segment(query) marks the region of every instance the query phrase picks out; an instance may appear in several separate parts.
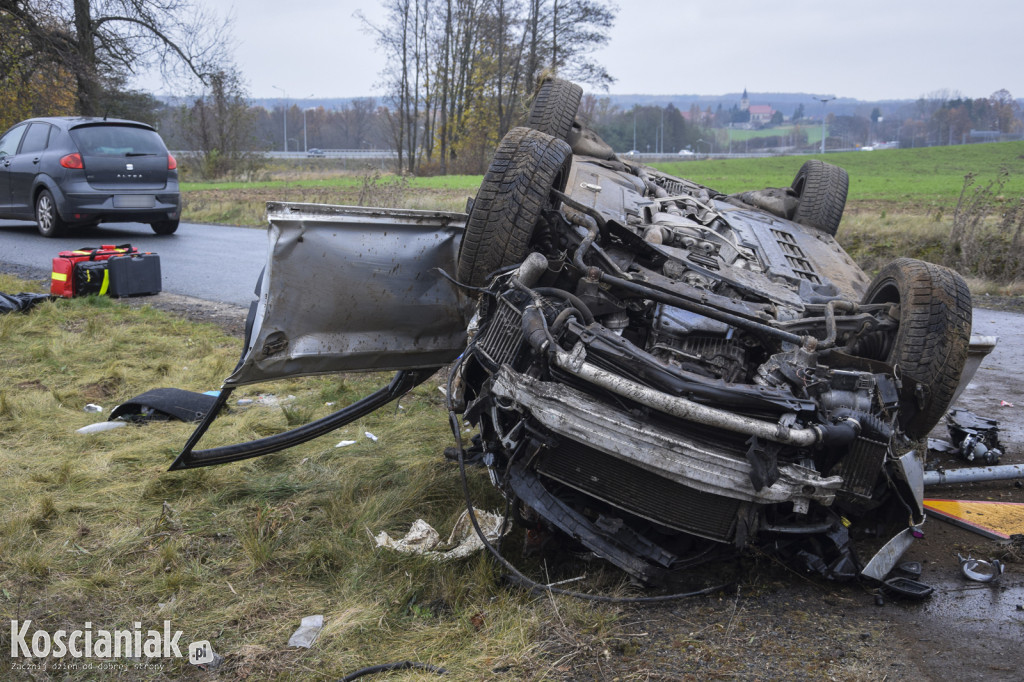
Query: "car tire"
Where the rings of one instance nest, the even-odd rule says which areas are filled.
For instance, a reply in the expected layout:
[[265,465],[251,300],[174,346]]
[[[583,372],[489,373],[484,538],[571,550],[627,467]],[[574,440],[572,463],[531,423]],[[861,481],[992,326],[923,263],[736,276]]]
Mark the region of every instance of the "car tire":
[[38,231],[42,236],[50,238],[62,236],[68,231],[68,225],[60,215],[52,193],[44,188],[36,199],[35,209],[37,226]]
[[580,103],[583,91],[579,85],[565,80],[554,78],[547,78],[542,82],[532,104],[526,123],[528,127],[564,141],[568,141]]
[[952,269],[913,259],[901,258],[886,265],[873,280],[864,298],[864,303],[890,303],[899,305],[899,325],[894,338],[887,345],[884,360],[897,365],[901,374],[914,380],[920,388],[919,394],[905,384],[901,398],[899,421],[905,433],[913,439],[924,438],[944,415],[954,395],[967,357],[972,325],[972,308],[970,292],[964,279]]
[[517,127],[509,131],[500,143],[470,210],[458,257],[457,275],[460,282],[477,287],[485,285],[490,274],[502,267],[520,262],[528,255],[531,237],[544,209],[552,206],[551,189],[564,190],[572,153],[566,142],[539,131],[524,127]]
[[151,227],[157,235],[169,235],[174,233],[178,229],[179,223],[178,219],[172,220],[158,221],[151,224]]
[[832,236],[836,235],[844,210],[848,192],[849,179],[846,171],[840,167],[817,160],[811,160],[804,163],[791,185],[799,201],[792,221],[819,229]]

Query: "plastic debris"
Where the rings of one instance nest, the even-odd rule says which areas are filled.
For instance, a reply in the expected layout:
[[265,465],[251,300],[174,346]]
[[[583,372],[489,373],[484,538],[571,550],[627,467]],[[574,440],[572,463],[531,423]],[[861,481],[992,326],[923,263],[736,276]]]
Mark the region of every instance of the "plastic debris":
[[[452,549],[440,550],[440,537],[436,530],[422,519],[415,520],[406,536],[396,540],[392,538],[384,531],[373,537],[378,547],[385,547],[403,553],[420,554],[439,561],[446,561],[466,557],[482,549],[483,544],[474,529],[467,510],[460,515],[445,545]],[[503,528],[506,534],[510,529],[503,516],[474,508],[474,513],[484,535],[490,543],[497,541]]]
[[958,448],[958,452],[961,458],[970,462],[978,461],[985,464],[997,464],[1003,453],[1003,448],[998,439],[999,426],[996,420],[980,417],[966,410],[956,408],[947,413],[947,425],[953,444]]
[[367,431],[368,432],[364,432],[365,437],[369,439],[374,442],[378,442],[378,437],[373,434],[372,433]]
[[314,615],[302,618],[300,626],[289,638],[288,645],[297,647],[310,648],[318,637],[323,627],[323,615]]
[[83,409],[85,412],[94,413],[102,412],[103,410],[102,406],[92,403],[90,403],[85,405]]
[[979,582],[991,582],[997,579],[1004,571],[1004,565],[998,560],[994,559],[990,561],[975,559],[969,555],[965,558],[959,554],[957,556],[960,563],[961,570],[965,577],[971,580]]
[[254,402],[254,400],[250,398],[244,398],[237,400],[236,405],[242,407],[252,405]]
[[343,440],[338,443],[337,443],[335,447],[337,448],[346,447],[356,443],[358,441],[352,440]]
[[121,421],[103,421],[86,426],[76,430],[76,433],[83,434],[93,434],[113,430],[127,426],[127,422]]
[[1014,407],[1014,404],[1010,402],[1003,400],[1000,402],[1000,406],[1005,407]]

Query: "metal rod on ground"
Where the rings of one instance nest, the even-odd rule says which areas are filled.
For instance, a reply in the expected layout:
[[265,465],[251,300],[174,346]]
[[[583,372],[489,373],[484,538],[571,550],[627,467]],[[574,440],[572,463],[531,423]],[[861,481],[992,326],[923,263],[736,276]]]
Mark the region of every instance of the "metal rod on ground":
[[1024,464],[1007,465],[956,469],[941,471],[925,471],[924,476],[924,486],[969,482],[980,482],[1024,478]]

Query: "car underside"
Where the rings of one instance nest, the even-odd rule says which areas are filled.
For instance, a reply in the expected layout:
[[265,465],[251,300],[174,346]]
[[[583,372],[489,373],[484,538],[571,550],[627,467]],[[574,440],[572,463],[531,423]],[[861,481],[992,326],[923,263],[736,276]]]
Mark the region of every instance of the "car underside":
[[[287,376],[356,370],[399,370],[391,386],[317,423],[252,443],[208,450],[193,449],[217,410],[198,429],[172,468],[203,466],[266,454],[322,434],[379,407],[448,364],[448,408],[476,428],[470,443],[459,445],[460,458],[485,466],[522,525],[539,533],[561,533],[645,583],[663,585],[708,558],[756,547],[768,548],[830,578],[884,578],[923,523],[923,462],[912,446],[943,417],[960,381],[971,335],[971,301],[964,280],[951,269],[899,258],[869,280],[834,239],[846,200],[846,172],[817,160],[804,163],[792,186],[730,195],[618,158],[576,119],[577,87],[552,79],[542,86],[527,126],[508,131],[467,214],[277,204],[269,206],[271,249],[242,362],[225,384],[222,402],[235,386]],[[319,261],[335,267],[335,290],[312,295]],[[857,551],[865,538],[886,546],[876,554]]]

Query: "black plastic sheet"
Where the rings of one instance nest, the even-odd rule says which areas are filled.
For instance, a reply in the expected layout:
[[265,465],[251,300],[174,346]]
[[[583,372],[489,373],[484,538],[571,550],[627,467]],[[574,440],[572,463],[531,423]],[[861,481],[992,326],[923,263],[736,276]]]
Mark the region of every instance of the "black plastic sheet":
[[0,293],[0,314],[14,312],[23,312],[27,311],[40,302],[56,298],[46,294],[22,293],[12,295]]

